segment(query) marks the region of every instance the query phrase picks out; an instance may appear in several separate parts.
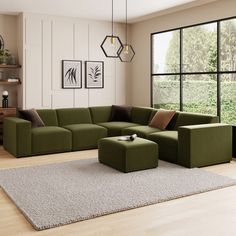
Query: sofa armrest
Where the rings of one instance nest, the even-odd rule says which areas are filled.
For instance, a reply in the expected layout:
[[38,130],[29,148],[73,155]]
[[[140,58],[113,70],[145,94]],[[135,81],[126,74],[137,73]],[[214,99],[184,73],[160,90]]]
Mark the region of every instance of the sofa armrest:
[[8,117],[4,119],[3,128],[3,145],[6,150],[16,157],[28,156],[31,155],[31,122],[26,120],[14,117]]
[[217,123],[215,124],[207,124],[197,125],[183,126],[178,128],[178,163],[181,165],[192,168],[193,167],[197,167],[228,162],[232,159],[232,128],[230,125]]

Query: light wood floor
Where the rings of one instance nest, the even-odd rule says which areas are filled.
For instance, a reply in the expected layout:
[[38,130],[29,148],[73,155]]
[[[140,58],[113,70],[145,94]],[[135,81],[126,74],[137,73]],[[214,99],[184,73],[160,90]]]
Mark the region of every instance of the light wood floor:
[[[0,236],[9,236],[13,235],[22,236],[36,235],[55,236],[59,236],[63,235],[70,236],[86,236],[90,235],[109,236],[117,235],[122,236],[140,236],[138,235],[147,236],[215,236],[221,236],[236,235],[236,186],[226,188],[166,202],[123,212],[101,217],[56,228],[42,231],[35,231],[3,191],[0,188]],[[97,155],[97,150],[68,153],[17,159],[11,156],[0,147],[0,169],[37,165],[96,157]],[[230,163],[203,168],[209,171],[236,178],[236,159]]]

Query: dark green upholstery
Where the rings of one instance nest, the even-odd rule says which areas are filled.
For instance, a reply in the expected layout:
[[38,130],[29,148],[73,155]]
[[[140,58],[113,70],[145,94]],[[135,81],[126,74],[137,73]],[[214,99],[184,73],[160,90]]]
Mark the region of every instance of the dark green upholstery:
[[163,132],[153,133],[148,136],[148,139],[158,143],[159,147],[159,159],[175,163],[177,162],[178,148],[178,132],[176,131],[161,131]]
[[155,143],[145,139],[137,138],[133,141],[128,142],[126,141],[119,141],[117,136],[110,138],[104,138],[99,141],[99,161],[102,163],[125,173],[133,171],[142,170],[153,168],[156,168],[158,165],[158,145]]
[[74,124],[72,125],[68,125],[63,127],[67,129],[72,132],[72,149],[73,151],[87,149],[97,148],[98,142],[98,140],[107,136],[107,129],[103,127],[93,124]]
[[137,134],[137,136],[143,138],[147,138],[149,134],[156,132],[158,132],[162,131],[162,130],[148,126],[144,126],[145,125],[141,126],[134,126],[126,128],[125,127],[122,131],[122,135],[128,135]]
[[37,111],[39,115],[43,121],[46,127],[47,126],[58,126],[58,123],[56,110],[50,109],[39,109],[41,110],[37,110]]
[[160,159],[176,163],[188,167],[202,166],[227,162],[231,160],[232,139],[231,132],[231,126],[219,124],[211,124],[219,121],[218,117],[200,114],[183,112],[176,112],[175,116],[168,125],[166,131],[161,131],[147,126],[153,116],[155,115],[156,109],[140,107],[133,107],[131,112],[132,122],[109,122],[111,110],[111,106],[83,108],[51,109],[47,109],[37,110],[39,114],[46,126],[39,128],[32,128],[30,122],[19,118],[5,118],[4,123],[4,131],[3,144],[5,149],[15,156],[19,157],[42,154],[87,149],[97,147],[97,141],[102,138],[108,136],[130,135],[135,133],[140,137],[152,140],[159,145]]
[[95,107],[89,107],[92,120],[93,123],[98,124],[96,123],[108,122],[110,121],[111,111],[111,106],[99,106]]
[[181,126],[194,125],[200,124],[217,123],[219,122],[219,118],[217,116],[213,116],[200,114],[194,113],[180,112],[180,115],[179,113],[178,118],[174,127],[175,131],[176,130]]
[[178,157],[178,164],[187,167],[197,167],[204,166],[221,163],[228,162],[232,159],[232,128],[230,125],[222,124],[206,124],[202,125],[184,126],[179,128]]
[[59,126],[64,126],[73,124],[92,123],[89,108],[67,108],[63,109],[57,109],[57,114]]
[[51,126],[47,126],[49,127],[41,127],[32,129],[32,154],[35,155],[43,154],[60,152],[71,151],[72,145],[72,136],[71,132],[63,128],[59,127]]
[[23,119],[13,117],[9,117],[4,119],[3,134],[3,145],[6,150],[16,157],[20,157],[27,156],[31,155],[31,122],[27,121]]
[[127,122],[122,122],[114,121],[110,122],[106,122],[97,124],[103,127],[107,128],[108,132],[108,136],[110,137],[111,136],[118,136],[122,134],[122,129],[133,126],[137,126],[138,124],[131,123]]
[[143,125],[148,125],[150,118],[150,116],[153,110],[152,108],[137,107],[133,107],[131,111],[131,119],[133,123],[135,123]]

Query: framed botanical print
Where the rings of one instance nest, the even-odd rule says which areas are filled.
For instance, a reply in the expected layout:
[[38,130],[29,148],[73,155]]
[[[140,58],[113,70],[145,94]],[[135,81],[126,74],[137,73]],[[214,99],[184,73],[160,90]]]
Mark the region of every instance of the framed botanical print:
[[104,62],[102,61],[85,61],[85,88],[104,88]]
[[67,89],[83,88],[82,87],[82,61],[78,60],[62,60],[62,88]]

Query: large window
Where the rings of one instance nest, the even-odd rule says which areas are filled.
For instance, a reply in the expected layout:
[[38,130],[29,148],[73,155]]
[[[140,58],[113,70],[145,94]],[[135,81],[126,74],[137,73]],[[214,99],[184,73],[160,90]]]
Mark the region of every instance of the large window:
[[162,108],[216,115],[220,116],[222,122],[236,125],[236,18],[231,18],[203,24],[185,27],[168,31],[151,34],[152,48],[152,106],[156,108]]

